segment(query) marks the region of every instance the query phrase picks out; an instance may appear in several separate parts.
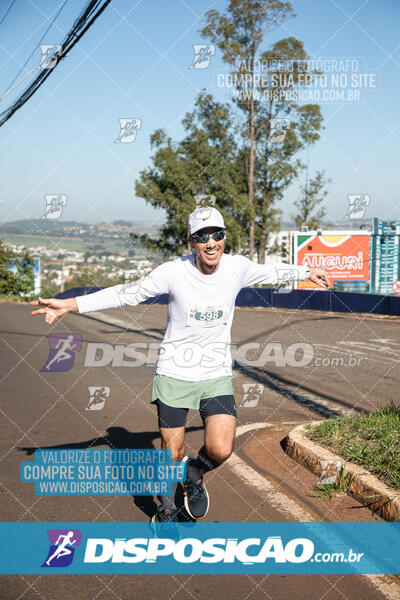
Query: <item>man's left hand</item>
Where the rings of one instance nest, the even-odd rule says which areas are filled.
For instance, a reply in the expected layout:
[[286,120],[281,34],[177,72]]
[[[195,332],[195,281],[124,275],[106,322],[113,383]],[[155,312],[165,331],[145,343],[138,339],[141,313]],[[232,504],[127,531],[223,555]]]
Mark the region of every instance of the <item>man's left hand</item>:
[[330,284],[327,272],[323,269],[310,267],[310,275],[309,279],[314,283],[324,288],[329,288]]

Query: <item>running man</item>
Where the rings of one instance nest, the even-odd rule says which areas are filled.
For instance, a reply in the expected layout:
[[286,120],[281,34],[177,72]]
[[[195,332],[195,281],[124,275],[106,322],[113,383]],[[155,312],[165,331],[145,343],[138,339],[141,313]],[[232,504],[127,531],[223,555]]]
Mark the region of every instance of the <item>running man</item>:
[[73,539],[73,531],[69,531],[67,535],[60,535],[55,543],[57,547],[55,551],[51,557],[46,561],[46,565],[50,566],[50,562],[55,558],[60,558],[63,556],[71,554],[72,550],[66,546],[70,545],[72,546],[77,542]]
[[[258,284],[279,284],[281,275],[290,271],[291,279],[310,280],[322,287],[329,287],[327,274],[324,270],[284,264],[277,265],[257,264],[243,256],[224,254],[226,231],[223,216],[215,207],[197,208],[188,218],[188,237],[193,253],[160,265],[142,280],[133,293],[121,292],[124,285],[118,285],[84,296],[64,300],[40,298],[30,304],[42,307],[31,314],[46,314],[45,321],[50,324],[57,318],[70,311],[86,312],[137,305],[148,298],[165,293],[169,294],[167,329],[162,342],[151,394],[151,401],[157,408],[162,448],[171,449],[173,461],[187,461],[187,477],[184,487],[185,508],[192,518],[199,519],[206,515],[209,507],[209,497],[202,478],[205,474],[221,465],[232,453],[236,427],[236,410],[233,391],[230,345],[230,333],[236,297],[242,287]],[[204,424],[204,444],[196,456],[184,457],[184,440],[188,409],[199,410]],[[176,483],[170,496],[160,497],[161,505],[153,520],[163,522],[182,520],[175,505]]]
[[67,339],[60,339],[55,347],[58,351],[48,363],[46,366],[46,370],[49,370],[51,365],[55,362],[57,363],[64,360],[71,360],[71,355],[66,351],[71,350],[75,350],[76,346],[72,344],[73,339],[73,335],[69,335]]
[[89,403],[86,409],[86,410],[90,410],[93,406],[100,403],[104,404],[107,397],[107,388],[109,391],[109,388],[103,387],[99,388],[101,389],[96,389],[93,394],[89,401]]

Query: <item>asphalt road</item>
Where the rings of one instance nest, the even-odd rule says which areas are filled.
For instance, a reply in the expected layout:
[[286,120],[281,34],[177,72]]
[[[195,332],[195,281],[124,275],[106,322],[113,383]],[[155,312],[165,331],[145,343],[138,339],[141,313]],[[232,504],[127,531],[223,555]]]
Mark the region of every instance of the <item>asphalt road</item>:
[[[0,443],[1,463],[1,520],[6,521],[147,521],[157,507],[151,497],[35,497],[32,484],[19,482],[19,463],[33,457],[36,448],[81,448],[92,447],[145,448],[160,447],[155,412],[149,401],[154,365],[154,348],[161,341],[166,321],[166,306],[143,306],[87,316],[69,315],[49,326],[39,317],[30,317],[31,306],[2,303],[0,317],[2,414]],[[287,431],[299,423],[354,410],[373,410],[379,403],[398,402],[395,391],[398,386],[397,354],[400,347],[400,323],[399,319],[268,309],[237,309],[231,339],[238,347],[234,380],[238,414],[238,432],[234,454],[227,463],[206,477],[212,503],[206,520],[213,521],[376,521],[380,519],[346,495],[327,501],[318,501],[312,494],[317,478],[284,454],[280,445]],[[138,576],[24,575],[1,577],[0,598],[29,600],[38,598],[53,600],[118,598],[124,600],[215,598],[225,593],[232,599],[346,600],[400,598],[399,579],[391,576],[266,576],[166,575]],[[81,335],[82,344],[67,372],[42,372],[49,353],[48,333]],[[198,415],[189,413],[186,454],[195,454],[202,443],[202,424]],[[128,366],[132,357],[123,354],[124,347],[135,342],[154,345],[141,351],[149,354],[147,362],[141,366]],[[86,366],[90,344],[101,344],[114,362],[103,366]],[[90,400],[89,387],[106,385],[111,391],[101,410],[87,410]],[[247,348],[245,356],[243,344],[261,344]]]

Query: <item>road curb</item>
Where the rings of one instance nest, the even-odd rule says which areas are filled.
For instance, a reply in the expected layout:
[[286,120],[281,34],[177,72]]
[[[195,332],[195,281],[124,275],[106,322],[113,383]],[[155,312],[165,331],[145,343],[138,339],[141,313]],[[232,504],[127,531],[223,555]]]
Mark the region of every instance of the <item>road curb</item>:
[[[283,441],[283,446],[286,453],[297,462],[304,466],[317,475],[321,475],[322,469],[321,461],[335,461],[346,462],[345,470],[353,475],[354,479],[349,487],[349,491],[354,498],[387,521],[400,521],[400,498],[395,498],[390,502],[390,498],[396,495],[396,491],[386,485],[370,472],[356,464],[345,461],[339,456],[305,437],[305,428],[308,423],[295,427]],[[375,498],[367,498],[379,494],[384,496]],[[313,426],[319,422],[313,422]]]

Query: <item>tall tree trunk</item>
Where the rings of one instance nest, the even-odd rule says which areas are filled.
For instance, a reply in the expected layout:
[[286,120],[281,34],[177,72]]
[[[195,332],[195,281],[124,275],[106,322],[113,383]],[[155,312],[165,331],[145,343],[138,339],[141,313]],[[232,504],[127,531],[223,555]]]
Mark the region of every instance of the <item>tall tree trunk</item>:
[[265,262],[265,256],[266,234],[266,227],[264,222],[263,222],[261,227],[261,231],[259,244],[258,257],[258,263],[260,264],[264,264]]
[[267,234],[268,236],[267,227],[267,219],[268,211],[270,204],[270,197],[269,193],[264,193],[263,200],[263,204],[261,226],[261,231],[259,245],[258,256],[258,260],[259,264],[265,264],[265,251],[267,240]]
[[254,247],[255,225],[255,221],[253,216],[254,212],[254,174],[255,152],[255,133],[254,112],[255,114],[254,105],[254,68],[255,50],[253,50],[251,57],[251,88],[250,105],[249,118],[250,140],[250,153],[249,164],[248,187],[248,201],[250,210],[252,214],[250,221],[249,236],[249,256],[250,260],[254,260]]
[[[249,167],[248,190],[248,200],[250,209],[253,214],[254,207],[254,137],[254,111],[253,100],[250,115],[250,150]],[[255,222],[252,216],[250,220],[249,239],[249,256],[250,260],[254,260],[254,244],[255,226]]]

